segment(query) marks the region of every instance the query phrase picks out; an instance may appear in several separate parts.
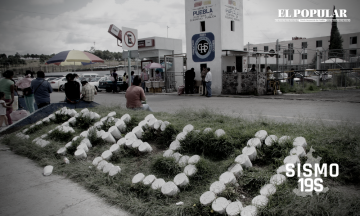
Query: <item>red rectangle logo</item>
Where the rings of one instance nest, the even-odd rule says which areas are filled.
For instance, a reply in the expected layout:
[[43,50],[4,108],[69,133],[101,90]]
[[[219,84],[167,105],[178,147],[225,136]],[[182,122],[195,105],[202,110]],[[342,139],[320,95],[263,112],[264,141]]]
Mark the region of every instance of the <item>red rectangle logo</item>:
[[198,2],[197,1],[194,5],[194,7],[197,7],[202,6],[202,1]]

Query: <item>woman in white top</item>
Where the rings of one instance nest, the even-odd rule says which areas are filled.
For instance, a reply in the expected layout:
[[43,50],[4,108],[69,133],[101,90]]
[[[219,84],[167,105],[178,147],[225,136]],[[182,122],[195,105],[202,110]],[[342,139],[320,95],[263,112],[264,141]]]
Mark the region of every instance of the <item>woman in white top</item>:
[[34,94],[31,88],[30,89],[31,83],[31,82],[33,79],[33,73],[29,70],[27,70],[25,74],[25,77],[21,79],[15,84],[17,87],[22,89],[26,106],[30,113],[32,113],[35,111],[34,104]]

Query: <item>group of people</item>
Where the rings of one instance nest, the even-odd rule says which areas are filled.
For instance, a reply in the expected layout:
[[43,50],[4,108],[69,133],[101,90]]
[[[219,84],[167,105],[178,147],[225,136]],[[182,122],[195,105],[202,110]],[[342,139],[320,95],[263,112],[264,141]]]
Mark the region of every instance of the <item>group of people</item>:
[[[50,83],[45,80],[45,74],[43,71],[39,71],[35,74],[38,76],[34,79],[34,72],[27,70],[24,77],[16,82],[13,80],[14,72],[9,70],[3,73],[4,78],[0,80],[0,127],[5,123],[5,125],[10,125],[13,123],[10,115],[13,111],[12,103],[13,105],[15,98],[14,96],[19,96],[17,89],[22,89],[23,95],[27,110],[32,114],[35,110],[34,101],[36,104],[38,109],[42,108],[50,104],[50,95],[53,91]],[[80,82],[78,75],[70,73],[66,75],[67,82],[64,86],[65,92],[65,102],[73,104],[79,103],[81,100],[85,102],[90,103],[94,101],[94,97],[97,93],[96,88],[85,80]]]
[[85,80],[81,81],[78,79],[78,75],[70,73],[66,75],[67,83],[64,84],[65,96],[65,102],[72,104],[76,104],[80,102],[81,101],[83,101],[87,103],[92,103],[94,100],[95,95],[97,95],[97,91],[96,88]]
[[[200,73],[201,79],[202,77],[202,82],[203,92],[202,96],[211,97],[212,95],[211,91],[212,79],[212,74],[209,68],[204,67]],[[190,68],[192,69],[185,72],[185,94],[193,94],[194,92],[194,83],[195,73],[194,68]],[[206,88],[206,92],[205,90]]]
[[[4,121],[6,125],[10,125],[13,123],[10,115],[13,111],[12,105],[15,99],[14,95],[19,96],[17,92],[17,88],[23,89],[23,94],[26,106],[31,114],[35,111],[34,104],[34,99],[38,108],[41,108],[49,104],[50,104],[50,93],[52,93],[52,89],[50,84],[44,80],[45,76],[44,71],[38,71],[36,80],[33,76],[33,72],[26,70],[25,77],[21,79],[16,83],[13,78],[15,72],[8,70],[3,73],[4,78],[0,80],[0,96],[1,94],[0,105],[1,108],[0,113],[0,126],[2,126]],[[6,109],[4,112],[4,107]]]
[[[119,80],[119,76],[115,69],[111,71],[110,70],[111,80],[113,82],[112,86],[112,90],[113,94],[118,92],[118,88],[117,83],[119,81],[123,81],[125,85],[126,84],[125,88],[126,90],[129,85],[129,76],[128,76],[125,71],[123,75],[124,76],[120,79]],[[132,84],[134,77],[134,71],[131,71],[130,81]]]

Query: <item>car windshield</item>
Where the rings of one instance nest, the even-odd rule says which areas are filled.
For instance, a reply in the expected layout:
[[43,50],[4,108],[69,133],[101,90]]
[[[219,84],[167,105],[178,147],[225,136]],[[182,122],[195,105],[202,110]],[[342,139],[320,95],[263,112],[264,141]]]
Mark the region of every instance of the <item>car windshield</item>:
[[97,82],[102,78],[98,77],[97,78],[93,78],[89,81],[92,82]]

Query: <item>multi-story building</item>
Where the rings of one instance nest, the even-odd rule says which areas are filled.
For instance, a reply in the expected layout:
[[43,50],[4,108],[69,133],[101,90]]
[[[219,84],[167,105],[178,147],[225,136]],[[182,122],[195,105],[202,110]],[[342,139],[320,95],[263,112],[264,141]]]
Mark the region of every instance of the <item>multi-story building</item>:
[[[330,57],[329,52],[330,36],[322,36],[324,37],[305,38],[297,37],[293,37],[292,40],[283,41],[279,41],[280,48],[279,57],[279,64],[284,64],[296,67],[298,66],[310,64],[316,54],[317,50],[321,51],[320,54],[322,57],[322,62],[326,60]],[[358,33],[342,34],[344,54],[341,58],[347,61],[351,61],[351,59],[358,58],[360,54],[360,44],[358,40],[360,37],[360,32],[356,32]],[[271,43],[250,44],[244,45],[244,51],[255,52],[268,52],[271,50],[276,50],[276,42],[269,42]],[[270,57],[266,59],[266,63],[272,65],[276,64],[276,57]],[[249,58],[249,64],[255,64],[256,58]],[[261,58],[260,62],[261,62],[263,69],[265,64],[265,58]],[[284,55],[284,50],[290,50],[288,55]]]
[[196,75],[196,80],[201,80],[200,73],[203,68],[210,68],[212,73],[212,90],[214,94],[220,94],[223,88],[223,76],[224,72],[231,71],[234,66],[238,71],[242,71],[243,66],[245,65],[243,57],[247,55],[243,50],[243,0],[192,0],[194,1],[186,0],[185,5],[186,33],[187,67],[195,69]]

